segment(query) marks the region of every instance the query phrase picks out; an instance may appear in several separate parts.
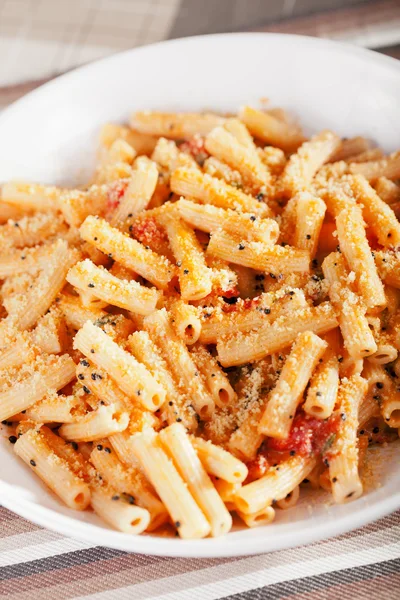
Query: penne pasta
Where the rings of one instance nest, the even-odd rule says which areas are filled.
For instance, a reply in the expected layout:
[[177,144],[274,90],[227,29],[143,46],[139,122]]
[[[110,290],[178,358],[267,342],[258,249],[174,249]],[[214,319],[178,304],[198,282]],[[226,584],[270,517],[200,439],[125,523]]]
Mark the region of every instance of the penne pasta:
[[14,451],[44,482],[68,507],[77,510],[84,510],[89,505],[91,498],[91,494],[88,484],[72,472],[67,462],[56,456],[39,430],[32,428],[19,437],[14,445]]
[[129,397],[133,397],[148,410],[153,411],[158,410],[165,400],[165,391],[153,377],[143,364],[138,361],[115,342],[104,332],[100,328],[88,321],[78,332],[74,339],[74,348],[79,350],[88,357],[98,366],[106,370],[119,386]]
[[217,360],[208,352],[204,346],[196,345],[191,351],[191,355],[199,371],[202,375],[205,381],[207,387],[213,398],[216,405],[222,407],[233,405],[236,399],[236,394],[231,385],[228,378],[219,365]]
[[128,413],[120,413],[118,409],[112,404],[105,406],[101,406],[85,415],[78,418],[70,423],[65,423],[59,428],[59,433],[64,439],[79,442],[93,441],[107,437],[115,433],[121,432],[127,428],[129,421],[129,417]]
[[301,130],[298,126],[291,125],[267,112],[263,112],[245,105],[239,112],[239,116],[252,134],[263,141],[272,145],[277,146],[287,152],[291,152],[295,150],[301,145],[304,140]]
[[161,445],[157,434],[150,430],[135,435],[132,441],[132,449],[147,477],[156,490],[169,513],[178,533],[181,538],[201,538],[207,536],[211,529],[209,524],[172,462]]
[[143,315],[151,314],[155,309],[161,293],[153,288],[148,288],[133,280],[127,281],[114,276],[103,267],[99,267],[94,264],[88,259],[84,261],[76,264],[68,273],[66,277],[67,281],[79,289],[86,290],[90,288],[91,293],[97,298],[109,304]]
[[192,445],[184,427],[180,423],[176,423],[162,430],[159,435],[162,444],[167,454],[171,457],[183,480],[187,483],[188,489],[196,502],[206,517],[211,527],[211,535],[214,537],[225,534],[231,529],[232,523],[232,518],[206,472]]
[[167,113],[152,111],[140,111],[135,113],[131,116],[130,125],[136,131],[150,135],[180,140],[186,138],[190,138],[196,134],[202,135],[206,135],[215,127],[223,123],[224,119],[214,114],[200,113]]
[[327,343],[311,332],[307,331],[299,334],[283,367],[275,388],[271,393],[265,410],[258,427],[260,433],[274,438],[283,439],[288,437],[297,407],[300,402],[305,389],[318,362],[322,357],[327,347]]

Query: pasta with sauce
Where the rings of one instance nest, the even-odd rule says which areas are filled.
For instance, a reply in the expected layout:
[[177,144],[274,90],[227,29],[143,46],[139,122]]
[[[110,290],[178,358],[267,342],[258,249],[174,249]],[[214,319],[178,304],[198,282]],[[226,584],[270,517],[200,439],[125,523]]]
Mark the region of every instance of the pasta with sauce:
[[332,131],[323,131],[309,139],[281,111],[267,112],[244,106],[236,117],[201,113],[135,112],[129,126],[105,125],[101,132],[97,166],[91,181],[79,190],[10,181],[1,187],[0,215],[21,214],[19,220],[0,221],[0,414],[4,432],[17,456],[72,510],[92,509],[111,526],[130,534],[172,528],[183,538],[217,537],[230,531],[234,512],[248,528],[267,524],[297,503],[305,484],[326,489],[336,503],[354,500],[363,493],[362,469],[368,445],[396,440],[400,426],[400,393],[396,384],[400,343],[400,225],[393,207],[400,196],[400,153],[385,156],[365,139],[342,140]]

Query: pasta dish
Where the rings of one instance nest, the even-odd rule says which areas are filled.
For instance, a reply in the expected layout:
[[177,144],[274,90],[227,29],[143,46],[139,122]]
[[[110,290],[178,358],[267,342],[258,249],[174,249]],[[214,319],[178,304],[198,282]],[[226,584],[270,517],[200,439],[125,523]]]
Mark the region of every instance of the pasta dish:
[[114,528],[132,534],[167,531],[186,539],[227,534],[235,514],[248,528],[269,524],[279,512],[295,506],[304,487],[324,488],[336,504],[355,500],[363,494],[363,471],[368,446],[397,440],[400,418],[400,152],[386,155],[363,137],[342,138],[327,129],[307,139],[299,125],[280,108],[260,110],[245,105],[237,115],[135,112],[128,126],[105,124],[101,130],[96,169],[89,184],[75,189],[15,181],[2,184],[0,199],[0,414],[6,444],[70,509],[92,510]]

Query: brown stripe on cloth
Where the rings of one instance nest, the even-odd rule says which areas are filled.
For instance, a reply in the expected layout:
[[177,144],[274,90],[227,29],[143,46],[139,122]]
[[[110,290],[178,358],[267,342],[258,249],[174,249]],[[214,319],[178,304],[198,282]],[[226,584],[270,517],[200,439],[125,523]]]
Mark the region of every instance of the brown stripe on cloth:
[[23,533],[35,531],[41,529],[40,527],[23,519],[18,517],[19,518],[11,519],[1,522],[0,527],[0,538],[5,538],[13,535],[17,535]]
[[[292,598],[296,600],[325,600],[342,597],[348,600],[353,597],[358,600],[376,598],[392,600],[396,599],[396,588],[400,580],[400,558],[389,561],[332,572],[302,579],[296,579],[255,589],[221,598],[221,600],[280,600],[284,598],[288,600]],[[348,596],[349,585],[356,589],[356,596]],[[392,596],[384,596],[380,593],[384,588],[392,592]],[[376,597],[372,592],[372,586],[380,590]],[[387,588],[387,580],[394,585]],[[386,579],[385,588],[382,587]]]
[[[33,589],[41,589],[41,600],[53,599],[62,600],[112,589],[119,589],[127,586],[179,575],[222,564],[237,559],[176,559],[129,554],[109,561],[103,561],[62,570],[48,572],[19,579],[10,579],[0,584],[0,596],[8,596],[9,600],[21,600],[26,599],[26,591],[30,591],[33,596]],[[57,557],[62,560],[64,555]]]

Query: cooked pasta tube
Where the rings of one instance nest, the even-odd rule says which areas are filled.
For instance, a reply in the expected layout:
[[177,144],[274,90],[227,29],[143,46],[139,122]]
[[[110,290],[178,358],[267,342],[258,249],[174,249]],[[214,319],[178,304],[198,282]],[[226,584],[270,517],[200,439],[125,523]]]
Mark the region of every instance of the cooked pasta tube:
[[70,423],[64,423],[60,428],[59,433],[64,439],[71,440],[78,442],[92,441],[100,439],[121,431],[127,428],[129,421],[129,417],[128,413],[120,413],[113,404],[106,406],[100,405],[97,409],[92,411]]
[[335,502],[344,502],[348,500],[358,498],[362,493],[363,488],[358,471],[358,459],[357,436],[359,406],[367,391],[367,381],[358,375],[354,375],[353,377],[343,380],[339,388],[338,401],[338,409],[341,417],[336,435],[329,453],[329,474],[332,485],[332,492]]
[[289,247],[284,247],[276,245],[272,246],[267,245],[262,242],[248,241],[237,236],[233,237],[220,229],[212,234],[207,250],[207,254],[234,263],[258,270],[268,272],[276,276],[287,273],[300,272],[305,272],[309,271],[310,255],[308,251]]
[[380,160],[361,163],[351,163],[349,166],[349,172],[353,174],[359,174],[364,176],[369,181],[373,182],[382,177],[392,180],[396,180],[400,178],[400,152],[395,152]]
[[190,492],[200,508],[203,512],[211,526],[211,535],[214,537],[225,534],[231,529],[232,523],[232,518],[216,490],[212,482],[206,472],[192,445],[184,427],[180,423],[176,423],[162,430],[159,435],[162,444],[167,454],[171,456],[181,476],[186,483]]
[[0,421],[5,420],[22,411],[27,409],[43,398],[51,390],[60,390],[75,378],[75,364],[71,357],[67,355],[57,356],[43,356],[38,356],[34,362],[23,368],[19,377],[0,389]]
[[173,463],[162,447],[156,433],[149,430],[135,435],[132,441],[132,449],[147,477],[154,487],[168,511],[180,537],[184,538],[201,538],[207,536],[211,529],[209,523],[188,489]]
[[189,225],[197,229],[211,233],[221,228],[232,235],[237,235],[244,239],[259,241],[272,246],[277,241],[279,232],[278,224],[273,219],[263,219],[251,213],[238,213],[230,209],[226,209],[208,204],[200,204],[181,198],[177,203],[177,207],[180,215]]
[[265,142],[289,152],[295,151],[304,140],[301,130],[298,126],[287,123],[266,112],[257,110],[248,106],[244,106],[239,112],[239,116],[253,135]]
[[282,182],[283,190],[289,195],[293,195],[306,189],[317,171],[329,158],[338,147],[340,143],[338,136],[330,131],[326,130],[316,135],[306,142],[302,144],[295,154],[290,157],[282,175]]
[[67,396],[54,394],[49,394],[30,408],[26,410],[26,418],[39,423],[71,423],[76,419],[76,415],[83,412],[84,407],[84,403],[80,397],[76,394]]
[[383,285],[378,275],[377,270],[366,235],[365,228],[362,216],[361,211],[358,207],[350,207],[350,208],[342,210],[336,218],[336,222],[339,242],[341,251],[344,255],[351,270],[355,273],[357,285],[361,296],[368,309],[375,309],[379,311],[385,307],[386,302]]
[[261,359],[290,345],[296,338],[299,333],[309,330],[318,335],[325,333],[338,326],[338,322],[331,303],[323,303],[316,307],[295,310],[290,314],[285,314],[276,319],[272,324],[266,324],[257,331],[252,331],[246,335],[240,332],[219,340],[217,344],[217,350],[220,363],[225,367],[243,364]]
[[225,119],[214,114],[204,113],[168,113],[153,111],[137,111],[131,117],[130,122],[130,126],[135,130],[142,133],[179,140],[189,138],[197,134],[204,136],[208,133],[215,127],[224,123]]
[[380,177],[375,181],[374,186],[376,192],[381,199],[389,205],[400,201],[400,188],[397,184],[390,180],[385,177]]
[[170,310],[171,318],[174,328],[179,337],[188,345],[192,345],[198,341],[201,331],[201,321],[199,317],[199,313],[196,307],[187,303],[180,299],[173,302]]
[[365,309],[359,297],[352,289],[352,280],[351,275],[346,266],[344,258],[339,252],[328,254],[322,265],[323,272],[329,286],[329,297],[334,307],[338,310],[339,316],[339,323],[345,346],[350,356],[355,359],[371,356],[377,349],[376,343],[365,314]]
[[74,339],[74,348],[79,350],[88,357],[98,366],[105,369],[127,395],[134,398],[146,408],[152,411],[158,410],[162,405],[165,399],[165,390],[158,383],[142,363],[138,362],[135,358],[116,343],[104,332],[89,321],[78,331]]
[[39,430],[32,428],[19,437],[14,445],[14,450],[19,457],[23,460],[68,507],[77,510],[84,510],[89,505],[91,496],[88,484],[72,472],[67,462],[58,457],[52,450]]
[[280,509],[282,510],[286,510],[293,507],[297,504],[300,494],[300,488],[298,484],[286,497],[281,499],[276,502],[276,506]]
[[275,510],[271,506],[267,506],[254,513],[248,514],[236,509],[236,512],[241,519],[246,525],[246,526],[251,528],[255,527],[264,526],[270,524],[274,520],[275,516]]
[[156,164],[151,160],[143,156],[138,158],[135,162],[134,168],[131,179],[123,196],[121,201],[114,212],[111,219],[111,225],[126,230],[128,229],[125,223],[127,220],[135,217],[147,207],[155,190],[158,178],[158,172]]
[[187,391],[187,395],[192,401],[193,406],[198,415],[203,419],[210,419],[215,405],[213,398],[205,386],[199,374],[191,356],[182,340],[177,336],[172,327],[166,309],[156,311],[144,319],[143,327],[149,333],[150,337],[157,345],[160,349],[174,376],[176,381],[181,381]]
[[306,400],[304,404],[304,411],[314,418],[323,419],[329,418],[334,409],[336,402],[339,383],[339,364],[337,356],[328,348],[323,357],[323,362],[318,365],[311,379],[307,394]]
[[194,410],[185,394],[181,392],[181,387],[174,379],[171,372],[158,347],[152,340],[146,331],[136,331],[128,339],[128,347],[137,360],[141,361],[152,374],[166,392],[166,400],[163,407],[168,423],[171,424],[176,421],[181,422],[190,431],[195,431],[198,424]]
[[221,338],[228,335],[233,332],[249,332],[265,325],[273,321],[281,315],[303,307],[308,306],[303,291],[297,288],[283,287],[277,292],[263,293],[249,305],[248,301],[238,301],[235,306],[236,308],[234,312],[225,312],[218,307],[206,308],[202,310],[202,321],[200,338],[200,342],[205,344],[216,343]]
[[160,217],[162,223],[166,230],[173,253],[177,262],[180,290],[182,299],[186,301],[202,299],[211,292],[212,286],[211,270],[207,266],[202,248],[196,237],[194,230],[186,224],[186,222],[179,218],[179,215],[174,209]]
[[96,266],[88,258],[82,262],[76,264],[67,274],[67,281],[76,287],[85,290],[89,287],[92,294],[97,298],[115,306],[140,314],[145,315],[149,314],[154,311],[161,294],[153,288],[148,288],[133,280],[129,281],[120,279],[110,273],[102,267]]
[[246,478],[248,474],[248,470],[245,464],[223,448],[201,438],[192,436],[191,441],[207,473],[230,483],[235,484],[243,482]]
[[153,491],[143,475],[137,467],[124,465],[110,448],[106,441],[102,441],[94,446],[90,456],[90,460],[98,472],[106,482],[110,484],[121,499],[126,501],[132,505],[137,505],[147,510],[150,514],[150,522],[147,527],[148,531],[153,531],[167,521],[168,514],[165,508]]
[[400,242],[400,225],[393,211],[388,204],[382,200],[364,177],[360,175],[357,175],[349,178],[349,184],[356,200],[362,205],[363,211],[363,217],[371,231],[375,233],[380,244],[385,247],[398,246]]
[[315,466],[317,460],[313,457],[303,457],[299,455],[282,462],[276,467],[270,467],[266,474],[261,478],[243,486],[235,496],[234,501],[238,509],[245,514],[253,514],[271,505],[273,501],[283,500],[291,492],[305,479]]
[[147,510],[138,506],[132,505],[127,501],[119,496],[112,487],[97,484],[91,485],[91,498],[90,502],[93,509],[102,519],[118,530],[131,535],[136,535],[141,533],[148,528],[150,521],[150,515]]
[[140,275],[161,289],[165,289],[174,274],[174,270],[168,259],[157,254],[136,240],[132,239],[115,228],[111,227],[106,221],[90,216],[88,216],[80,228],[80,234],[85,241],[89,242],[102,251],[127,268],[132,270]]
[[310,331],[299,334],[293,347],[283,367],[275,388],[270,395],[268,403],[259,425],[259,433],[283,440],[288,436],[296,410],[305,389],[318,362],[323,355],[327,347],[327,343]]
[[189,198],[193,198],[205,204],[211,204],[218,207],[256,214],[267,218],[273,214],[267,204],[263,200],[264,197],[262,193],[258,194],[260,201],[221,180],[202,173],[195,169],[182,168],[178,168],[172,174],[170,183],[172,191],[178,194]]
[[326,206],[324,202],[319,198],[307,192],[302,192],[297,196],[296,207],[296,216],[295,229],[293,243],[295,247],[309,251],[311,258],[314,258],[317,251],[318,244],[323,221],[325,216]]
[[230,383],[228,378],[219,365],[217,360],[210,354],[204,346],[198,345],[191,350],[191,355],[198,369],[204,378],[206,385],[213,397],[216,405],[222,407],[233,405],[237,396]]
[[205,143],[205,147],[208,152],[220,160],[227,163],[230,167],[239,171],[247,182],[258,190],[267,188],[271,180],[270,175],[265,166],[261,161],[255,149],[243,145],[233,134],[220,126],[215,128],[206,136]]

